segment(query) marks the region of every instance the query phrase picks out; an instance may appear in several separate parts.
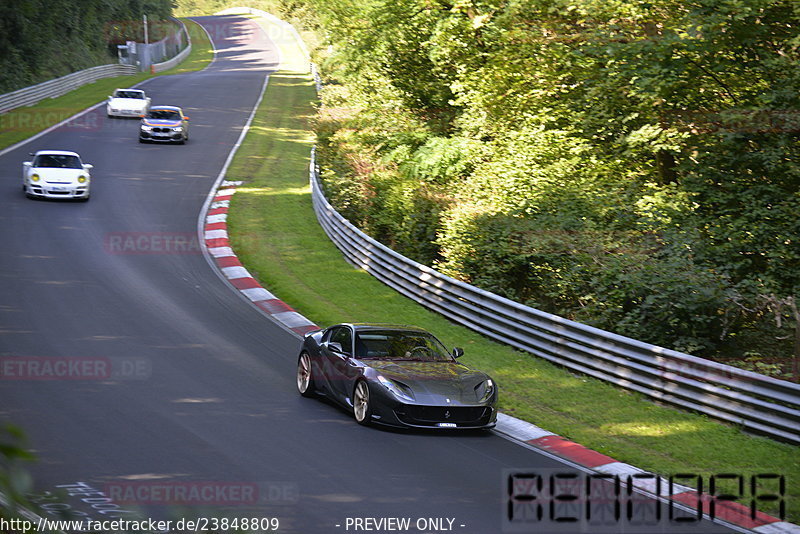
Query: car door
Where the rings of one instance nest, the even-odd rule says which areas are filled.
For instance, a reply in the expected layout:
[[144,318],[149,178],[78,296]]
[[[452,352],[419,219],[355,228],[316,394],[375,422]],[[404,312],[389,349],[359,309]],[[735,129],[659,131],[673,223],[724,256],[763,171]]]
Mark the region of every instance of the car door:
[[348,361],[353,353],[353,339],[352,330],[347,326],[338,326],[333,328],[327,343],[323,343],[321,349],[321,353],[323,357],[323,370],[328,380],[328,384],[333,394],[341,400],[345,400],[349,395],[349,390],[347,377]]

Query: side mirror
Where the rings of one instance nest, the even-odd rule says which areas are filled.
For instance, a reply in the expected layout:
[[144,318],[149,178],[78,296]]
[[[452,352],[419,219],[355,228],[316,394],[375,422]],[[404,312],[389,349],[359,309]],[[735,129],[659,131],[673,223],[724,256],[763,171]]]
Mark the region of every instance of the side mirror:
[[188,116],[184,116],[183,119],[188,121],[189,119],[189,117]]
[[330,351],[338,353],[344,353],[343,349],[340,343],[336,342],[327,342],[326,346]]
[[93,165],[91,164],[84,164],[83,167],[85,170],[89,170],[93,169]]
[[330,351],[339,354],[347,358],[351,358],[352,354],[347,350],[344,349],[340,343],[336,342],[328,342],[327,346]]
[[23,166],[29,167],[32,166],[32,162],[30,161],[25,161],[27,162],[23,162]]
[[463,356],[464,352],[463,348],[458,347],[454,347],[452,353],[453,357],[457,359]]

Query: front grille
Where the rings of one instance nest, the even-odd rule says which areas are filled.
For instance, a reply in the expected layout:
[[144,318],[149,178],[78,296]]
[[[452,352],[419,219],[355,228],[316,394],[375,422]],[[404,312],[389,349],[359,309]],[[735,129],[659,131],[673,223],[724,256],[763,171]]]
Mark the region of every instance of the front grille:
[[170,132],[171,130],[171,128],[161,128],[155,127],[154,129],[153,127],[153,132],[166,133]]
[[428,406],[407,405],[397,411],[397,414],[400,419],[410,424],[431,425],[438,423],[448,423],[481,425],[487,423],[491,415],[491,409],[487,407],[462,407]]

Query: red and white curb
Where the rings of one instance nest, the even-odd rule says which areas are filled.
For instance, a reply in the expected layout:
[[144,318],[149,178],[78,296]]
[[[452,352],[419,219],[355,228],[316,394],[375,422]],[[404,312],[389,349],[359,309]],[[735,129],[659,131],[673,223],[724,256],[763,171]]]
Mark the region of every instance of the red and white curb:
[[[645,471],[626,463],[620,462],[610,457],[563,438],[529,423],[504,414],[499,414],[495,431],[540,449],[545,450],[601,474],[616,475],[623,480],[630,475],[632,485],[648,494],[664,496],[664,491],[657,491],[657,483],[662,488],[668,487],[668,480],[661,478],[658,483],[654,477],[643,477],[637,480],[634,475],[648,475]],[[800,534],[800,526],[782,521],[775,517],[759,512],[752,519],[750,508],[739,503],[727,501],[714,501],[710,495],[697,492],[694,488],[675,484],[668,498],[688,508],[708,511],[713,500],[715,518],[751,531],[763,534]]]
[[227,230],[227,216],[230,200],[241,182],[223,181],[214,196],[205,219],[204,232],[204,244],[222,274],[232,286],[242,293],[251,302],[274,320],[300,335],[310,331],[319,329],[319,327],[297,312],[263,287],[258,282],[241,263],[231,247]]

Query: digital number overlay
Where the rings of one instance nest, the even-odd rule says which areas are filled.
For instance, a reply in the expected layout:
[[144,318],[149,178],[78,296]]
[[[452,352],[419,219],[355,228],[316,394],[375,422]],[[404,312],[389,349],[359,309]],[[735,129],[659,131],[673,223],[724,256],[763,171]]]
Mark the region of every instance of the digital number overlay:
[[[786,481],[783,475],[776,473],[735,474],[727,473],[704,475],[693,473],[679,473],[666,477],[644,472],[622,475],[548,469],[510,469],[503,472],[503,532],[544,532],[563,533],[586,532],[618,532],[620,527],[662,527],[664,532],[695,532],[699,523],[730,523],[751,528],[784,521],[786,516]],[[759,511],[768,510],[772,515]]]

